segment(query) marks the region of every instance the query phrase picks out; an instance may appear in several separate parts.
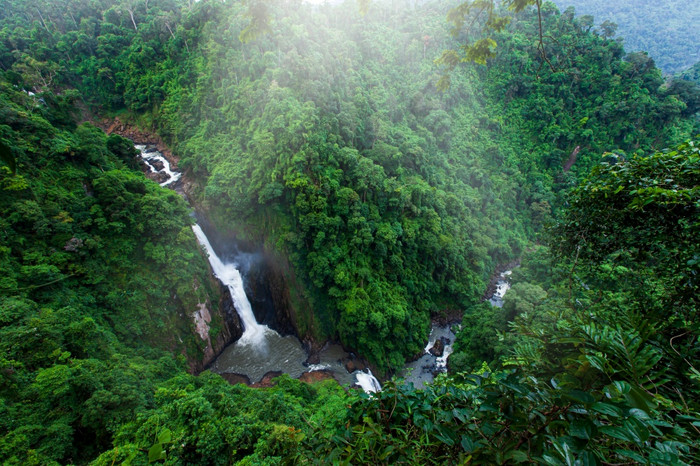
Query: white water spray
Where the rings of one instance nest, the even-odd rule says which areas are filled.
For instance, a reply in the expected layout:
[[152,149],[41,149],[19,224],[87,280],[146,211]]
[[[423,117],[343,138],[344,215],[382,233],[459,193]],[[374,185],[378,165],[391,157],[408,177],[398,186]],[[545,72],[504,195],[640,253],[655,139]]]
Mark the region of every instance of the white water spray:
[[499,307],[503,307],[504,303],[504,297],[506,293],[511,287],[508,277],[512,274],[512,271],[508,270],[500,274],[500,277],[496,284],[496,289],[493,294],[493,295],[489,300],[492,306]]
[[[153,172],[157,172],[161,171],[166,173],[169,177],[166,181],[159,185],[164,187],[167,186],[179,180],[182,175],[181,173],[172,171],[169,161],[159,152],[156,151],[152,152],[146,152],[148,146],[139,144],[134,146],[140,151],[142,160],[150,167]],[[163,170],[158,170],[151,162],[155,160],[160,161],[163,165]]]
[[358,371],[355,375],[356,377],[356,383],[367,393],[375,393],[382,390],[381,385],[377,379],[373,375],[370,369],[367,369],[367,372]]
[[192,228],[200,244],[205,247],[209,257],[209,261],[216,276],[227,286],[230,291],[234,305],[240,317],[244,327],[244,332],[236,344],[245,345],[264,345],[265,341],[265,334],[273,331],[266,326],[258,324],[253,313],[250,303],[245,293],[242,278],[238,269],[231,263],[223,263],[214,251],[208,239],[199,225],[195,224]]

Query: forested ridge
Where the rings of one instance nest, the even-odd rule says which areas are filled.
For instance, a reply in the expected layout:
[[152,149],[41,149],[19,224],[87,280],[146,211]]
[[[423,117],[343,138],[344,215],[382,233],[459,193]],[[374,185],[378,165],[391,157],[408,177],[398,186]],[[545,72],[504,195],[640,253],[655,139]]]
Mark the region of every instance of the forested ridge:
[[[612,463],[691,464],[698,461],[698,334],[697,321],[700,158],[692,137],[699,132],[700,89],[686,82],[666,81],[645,53],[626,54],[621,44],[548,3],[515,15],[507,28],[493,34],[498,54],[485,65],[456,66],[444,93],[436,87],[442,72],[433,61],[446,49],[457,49],[473,32],[451,35],[445,18],[451,6],[436,2],[414,7],[382,2],[315,6],[293,2],[69,1],[7,2],[0,14],[1,120],[1,312],[0,459],[11,464],[150,462],[219,464],[307,462],[608,464]],[[80,120],[118,116],[165,138],[192,184],[189,194],[219,229],[259,245],[286,263],[296,285],[292,301],[301,338],[340,340],[388,375],[423,349],[432,317],[464,315],[448,374],[423,391],[391,382],[376,396],[347,393],[330,381],[310,386],[284,376],[269,390],[230,385],[216,374],[188,375],[184,357],[196,359],[204,345],[185,316],[202,303],[218,306],[219,292],[196,245],[185,201],[140,174],[131,142]],[[522,258],[502,311],[480,301],[496,266]],[[537,44],[539,18],[552,41],[545,41],[547,67]]]
[[585,20],[591,27],[595,24],[602,32],[606,30],[617,37],[622,39],[627,51],[646,51],[666,74],[676,74],[694,65],[700,58],[700,35],[695,26],[700,20],[700,8],[697,3],[691,0],[668,0],[661,3],[647,0],[622,0],[611,2],[600,0],[557,0],[553,2],[562,10],[574,6],[577,15],[586,15]]

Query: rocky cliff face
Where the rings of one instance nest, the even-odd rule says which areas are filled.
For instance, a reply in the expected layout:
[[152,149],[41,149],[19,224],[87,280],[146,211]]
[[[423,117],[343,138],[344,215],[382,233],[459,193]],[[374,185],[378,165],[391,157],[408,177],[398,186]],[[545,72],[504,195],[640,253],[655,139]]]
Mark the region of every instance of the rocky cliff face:
[[263,244],[262,260],[255,266],[251,268],[246,290],[252,303],[260,301],[260,310],[256,311],[256,318],[268,318],[272,312],[275,320],[274,329],[283,334],[293,334],[297,336],[310,354],[314,354],[320,351],[327,339],[322,336],[314,317],[313,305],[304,285],[297,278],[293,268],[285,256]]
[[[197,374],[208,367],[221,353],[225,347],[239,339],[243,333],[243,327],[237,312],[233,305],[229,289],[217,279],[220,289],[220,299],[217,307],[213,309],[209,302],[199,304],[192,316],[195,331],[205,344],[201,357],[188,357],[190,372]],[[213,324],[220,329],[213,340],[211,336]]]
[[260,260],[251,264],[245,277],[244,283],[246,293],[251,303],[257,321],[273,328],[282,335],[298,335],[294,322],[292,305],[289,301],[289,294],[284,279],[269,258],[264,255],[260,255]]

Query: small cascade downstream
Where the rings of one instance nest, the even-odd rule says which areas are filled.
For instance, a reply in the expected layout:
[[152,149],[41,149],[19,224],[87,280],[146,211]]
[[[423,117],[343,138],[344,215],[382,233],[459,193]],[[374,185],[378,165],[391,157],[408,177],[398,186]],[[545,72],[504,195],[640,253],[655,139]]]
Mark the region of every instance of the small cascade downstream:
[[[269,327],[258,323],[249,300],[244,289],[244,278],[240,272],[236,257],[221,257],[217,253],[200,225],[196,224],[192,227],[198,241],[206,250],[212,270],[219,280],[229,289],[233,304],[243,325],[243,334],[239,340],[228,346],[209,368],[214,372],[242,376],[252,382],[258,382],[268,373],[277,372],[286,373],[295,378],[306,372],[322,370],[332,372],[333,376],[339,383],[351,385],[356,384],[369,393],[381,390],[381,385],[369,369],[348,373],[342,362],[348,355],[337,345],[332,345],[320,354],[321,364],[306,366],[305,362],[308,356],[298,339],[292,335],[284,337]],[[142,145],[135,145],[151,174],[161,186],[167,186],[175,189],[181,173],[172,169],[168,160],[152,146]]]
[[504,304],[504,297],[506,293],[511,287],[508,277],[512,274],[512,270],[508,270],[501,273],[496,283],[496,287],[493,294],[489,300],[492,306],[502,308]]
[[[431,328],[429,339],[422,356],[414,361],[407,363],[401,375],[407,383],[413,383],[415,388],[422,388],[427,384],[433,381],[436,375],[447,371],[447,360],[453,349],[452,344],[455,339],[455,333],[452,325],[440,325],[434,324]],[[511,286],[508,278],[512,273],[511,269],[499,274],[492,295],[488,300],[491,305],[499,308],[504,306],[504,296]],[[435,351],[437,342],[441,342],[442,351]]]
[[373,376],[372,372],[368,368],[367,373],[363,372],[359,372],[356,376],[358,385],[360,385],[363,390],[368,393],[375,393],[381,390],[381,386],[377,379]]
[[[422,388],[427,384],[433,381],[436,375],[447,371],[447,359],[452,352],[452,344],[456,338],[451,325],[440,325],[434,324],[431,328],[428,342],[424,349],[422,356],[414,361],[407,363],[401,375],[407,383],[413,383],[415,388]],[[442,346],[442,353],[433,349],[437,343]]]

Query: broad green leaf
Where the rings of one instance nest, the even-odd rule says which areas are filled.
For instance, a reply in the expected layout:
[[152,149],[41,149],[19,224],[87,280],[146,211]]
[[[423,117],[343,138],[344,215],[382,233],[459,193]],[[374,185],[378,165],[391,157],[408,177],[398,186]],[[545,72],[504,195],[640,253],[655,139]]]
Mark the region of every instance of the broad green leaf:
[[524,452],[520,450],[515,450],[510,452],[510,453],[506,455],[506,459],[510,459],[516,462],[517,463],[527,463],[532,461],[525,452]]
[[601,402],[597,402],[592,405],[591,409],[599,413],[614,417],[620,417],[624,414],[622,410],[616,406],[607,403]]
[[162,444],[169,443],[172,441],[172,434],[170,430],[171,429],[164,429],[166,430],[162,431],[158,437],[158,443]]
[[644,457],[640,454],[636,452],[630,450],[622,449],[617,449],[619,450],[615,450],[615,453],[621,456],[632,459],[632,460],[637,462],[641,464],[645,464],[647,462]]
[[162,444],[156,443],[149,449],[148,453],[149,463],[166,459],[166,454],[162,447]]
[[572,390],[564,394],[564,396],[578,402],[585,404],[591,404],[595,402],[595,398],[590,394],[586,392],[579,390]]
[[571,436],[583,439],[589,439],[592,437],[595,427],[591,421],[587,419],[581,420],[575,420],[570,423],[569,428],[569,432]]
[[605,435],[622,440],[628,442],[634,442],[635,440],[634,435],[625,428],[614,426],[604,426],[599,428],[599,431]]

